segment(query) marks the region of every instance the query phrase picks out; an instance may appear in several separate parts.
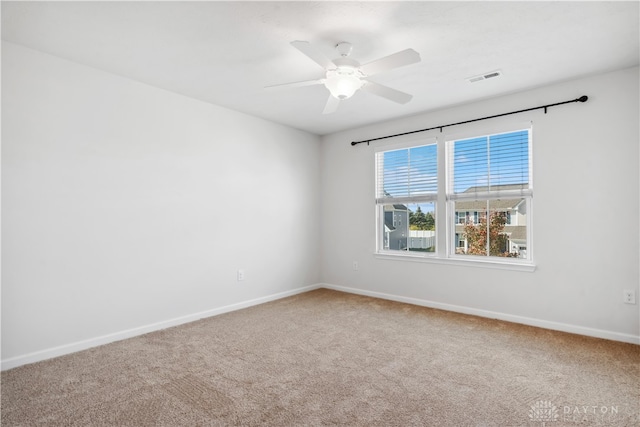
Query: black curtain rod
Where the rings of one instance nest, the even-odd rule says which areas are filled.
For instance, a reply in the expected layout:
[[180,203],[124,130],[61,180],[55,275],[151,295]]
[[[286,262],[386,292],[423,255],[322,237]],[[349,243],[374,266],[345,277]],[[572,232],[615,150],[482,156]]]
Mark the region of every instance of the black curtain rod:
[[373,141],[396,137],[416,133],[423,132],[431,130],[440,129],[441,133],[443,128],[453,126],[490,119],[515,114],[540,109],[544,109],[546,114],[548,108],[569,103],[580,102],[584,103],[588,100],[588,96],[584,95],[580,97],[572,100],[525,109],[479,118],[455,123],[438,126],[391,135],[369,139],[368,140],[356,141],[351,142],[352,146],[363,143],[367,143],[368,144]]

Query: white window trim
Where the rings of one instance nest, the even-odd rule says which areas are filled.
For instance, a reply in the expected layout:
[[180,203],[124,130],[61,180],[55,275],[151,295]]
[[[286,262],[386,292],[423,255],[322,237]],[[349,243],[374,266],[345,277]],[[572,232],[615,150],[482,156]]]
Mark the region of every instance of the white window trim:
[[[375,258],[384,260],[418,262],[437,264],[474,267],[516,271],[533,272],[536,268],[533,253],[533,220],[533,179],[530,180],[530,189],[522,193],[522,197],[528,198],[527,224],[527,259],[459,255],[455,254],[455,231],[456,217],[455,210],[450,207],[453,201],[447,199],[447,193],[448,171],[447,166],[448,156],[446,155],[447,141],[451,141],[528,129],[530,133],[530,142],[533,140],[532,121],[514,121],[486,126],[479,126],[455,132],[444,132],[434,137],[405,139],[398,143],[388,142],[375,147],[374,156],[379,152],[409,148],[436,143],[437,147],[438,181],[438,193],[436,203],[436,252],[420,252],[400,251],[384,249],[382,230],[379,230],[383,214],[383,205],[376,203],[376,219],[375,223],[376,231],[376,246],[374,254]],[[529,146],[529,169],[531,177],[533,171],[532,164],[532,142]],[[376,166],[374,183],[378,182],[378,171]]]
[[373,255],[377,259],[399,261],[420,262],[430,264],[435,264],[461,266],[484,268],[489,268],[503,270],[530,272],[535,271],[537,265],[527,262],[518,262],[514,260],[509,262],[481,259],[444,258],[419,254],[409,253],[396,253],[399,251],[381,251]]

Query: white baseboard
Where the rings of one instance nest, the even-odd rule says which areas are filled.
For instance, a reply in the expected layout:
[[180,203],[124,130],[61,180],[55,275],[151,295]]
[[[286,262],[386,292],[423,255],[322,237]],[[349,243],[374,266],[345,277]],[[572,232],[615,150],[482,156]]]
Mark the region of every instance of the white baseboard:
[[420,299],[365,290],[323,283],[319,287],[350,293],[422,306],[439,309],[482,317],[495,319],[553,330],[593,337],[635,344],[640,344],[640,336],[609,331],[562,323],[520,316],[490,311]]
[[156,331],[210,317],[242,309],[291,296],[320,288],[320,283],[258,298],[221,307],[176,318],[118,332],[51,348],[7,359],[1,361],[1,370],[6,370],[27,364],[37,362],[87,349]]
[[635,344],[640,344],[640,336],[626,334],[520,316],[425,300],[323,283],[320,283],[229,305],[168,320],[122,331],[85,340],[39,351],[7,359],[0,362],[1,370],[5,370],[84,350],[117,341],[145,334],[151,332],[242,309],[317,289],[324,288],[361,295],[461,313],[496,319],[548,329],[588,336]]

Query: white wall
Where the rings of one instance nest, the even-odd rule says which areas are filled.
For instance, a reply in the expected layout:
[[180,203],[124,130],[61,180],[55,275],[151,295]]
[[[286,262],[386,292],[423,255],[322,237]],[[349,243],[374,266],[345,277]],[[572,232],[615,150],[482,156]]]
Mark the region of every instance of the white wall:
[[[322,144],[323,234],[322,267],[323,282],[342,289],[552,328],[625,341],[640,343],[639,306],[622,303],[623,289],[634,289],[638,296],[639,272],[639,78],[638,67],[554,85],[547,87],[326,136]],[[491,125],[533,120],[533,158],[534,204],[533,231],[536,269],[534,273],[381,259],[375,257],[374,177],[374,147],[382,141],[351,147],[350,142],[450,123],[577,98],[587,94],[590,101],[550,108],[547,115],[541,110],[493,120]],[[490,124],[486,121],[449,129],[456,130],[479,129]],[[352,261],[359,261],[359,271],[352,270]],[[439,131],[431,131],[420,135],[435,135]]]
[[[207,104],[15,45],[2,42],[2,354],[4,368],[66,352],[162,326],[175,319],[183,321],[229,306],[290,293],[318,282],[319,276],[320,167],[320,139],[316,136]],[[246,270],[246,281],[238,283],[235,277],[238,267]]]
[[[638,343],[640,306],[622,304],[622,289],[634,289],[639,296],[639,145],[638,68],[629,69],[327,136],[322,141],[316,136],[217,107],[21,47],[2,42],[2,364],[5,368],[295,292],[320,282],[353,291]],[[443,124],[588,95],[590,101],[520,115],[512,119],[534,121],[535,239],[535,273],[377,259],[374,255],[373,144],[351,147],[350,141]],[[236,269],[246,269],[246,282],[236,282]],[[352,261],[359,261],[359,271],[352,270]],[[584,215],[566,216],[571,210]]]

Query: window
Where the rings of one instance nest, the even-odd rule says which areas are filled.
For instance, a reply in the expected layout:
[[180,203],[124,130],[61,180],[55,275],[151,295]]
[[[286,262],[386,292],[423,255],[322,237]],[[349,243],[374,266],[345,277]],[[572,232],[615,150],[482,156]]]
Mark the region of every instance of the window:
[[468,220],[468,212],[461,211],[457,211],[459,212],[456,212],[457,218],[457,224],[465,224]]
[[462,225],[470,223],[477,224],[478,222],[478,212],[476,211],[471,212],[467,211],[456,211],[456,223],[458,224],[462,224]]
[[[520,252],[520,246],[526,247],[528,237],[526,221],[521,225],[512,225],[512,215],[526,215],[532,194],[529,163],[530,133],[528,129],[518,131],[452,141],[447,141],[447,197],[449,209],[456,213],[456,228],[450,232],[453,240],[455,234],[466,241],[465,250],[454,250],[453,254],[492,257],[515,258],[527,258],[526,251]],[[469,215],[470,210],[476,211],[475,221],[471,221]],[[459,222],[464,211],[465,221]]]
[[436,252],[436,204],[438,188],[437,169],[437,147],[434,143],[404,149],[379,152],[376,155],[377,184],[376,199],[378,214],[378,249],[383,251]]
[[415,142],[402,148],[390,150],[379,149],[376,153],[377,252],[436,260],[485,261],[503,264],[531,264],[531,209],[533,193],[531,175],[531,130],[527,127],[513,131],[462,138],[455,138],[442,135],[428,141]]

